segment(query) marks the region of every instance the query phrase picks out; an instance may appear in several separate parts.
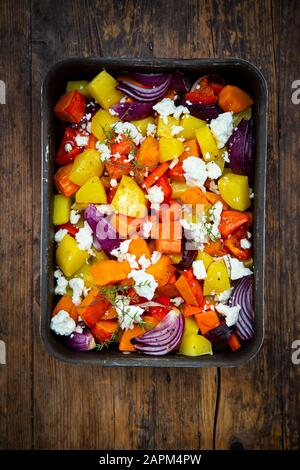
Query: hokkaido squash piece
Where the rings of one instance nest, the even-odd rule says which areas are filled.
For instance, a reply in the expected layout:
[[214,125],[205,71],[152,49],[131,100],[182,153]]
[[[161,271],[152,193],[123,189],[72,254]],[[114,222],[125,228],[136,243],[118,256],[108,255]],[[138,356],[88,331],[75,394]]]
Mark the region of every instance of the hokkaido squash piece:
[[179,160],[182,161],[191,156],[201,157],[201,153],[199,145],[197,141],[197,139],[193,138],[184,142],[184,152],[180,155]]
[[149,135],[142,143],[137,153],[137,164],[141,167],[146,168],[146,167],[150,169],[154,168],[158,165],[159,161],[159,145],[158,140],[153,137],[154,136]]
[[196,187],[192,187],[188,189],[187,189],[184,193],[180,195],[179,200],[184,204],[201,204],[207,207],[211,205],[208,201],[204,192],[199,189],[201,188]]
[[99,292],[97,288],[92,288],[88,294],[77,307],[77,315],[80,316],[88,327],[91,328],[96,324],[96,322],[100,320],[108,308],[109,304],[108,300],[103,297]]
[[218,194],[211,192],[207,191],[205,194],[207,200],[212,204],[214,204],[219,201],[220,202],[223,204],[223,210],[228,210],[229,208],[228,204],[224,201],[220,194]]
[[228,254],[228,252],[225,246],[224,247],[224,243],[222,240],[219,240],[215,241],[210,241],[209,243],[205,244],[204,251],[204,252],[213,257],[219,256],[223,256],[226,254]]
[[114,320],[99,320],[91,329],[91,331],[95,339],[100,343],[110,341],[113,335],[117,330],[119,327],[118,321]]
[[175,200],[171,200],[169,204],[169,205],[164,204],[160,206],[159,217],[160,222],[164,223],[168,223],[179,220],[182,218],[182,205],[178,202]]
[[183,310],[183,313],[184,317],[189,317],[198,314],[202,312],[202,308],[198,306],[190,305],[186,304]]
[[126,279],[131,270],[130,264],[126,261],[121,262],[114,260],[103,260],[105,261],[100,261],[91,266],[91,273],[97,285],[102,286],[113,283],[119,282]]
[[163,223],[159,224],[159,237],[155,241],[155,247],[156,251],[158,251],[162,253],[166,253],[177,254],[181,253],[182,226],[179,220],[175,220],[168,223]]
[[216,312],[211,310],[212,311],[208,311],[198,314],[195,315],[195,318],[199,326],[202,335],[204,335],[211,330],[218,327],[219,326],[221,322]]
[[146,258],[150,259],[151,255],[150,249],[145,239],[139,238],[132,240],[129,246],[129,250],[128,250],[130,254],[135,255],[137,260],[144,255],[145,255]]
[[[131,339],[135,338],[135,337],[143,335],[143,334],[150,329],[146,327],[144,328],[138,325],[134,325],[133,329],[125,330],[122,335],[120,341],[119,346],[119,350],[125,352],[135,352],[136,350],[134,346],[131,342]],[[153,326],[154,327],[158,324],[158,320],[151,316],[148,316],[144,315],[143,317],[143,321]]]
[[230,111],[236,113],[241,112],[251,106],[254,102],[252,98],[246,93],[237,86],[227,85],[222,88],[218,98],[218,103],[221,108],[226,112]]
[[191,270],[188,271],[182,273],[182,274],[176,282],[175,285],[179,292],[181,296],[188,304],[196,306],[203,306],[203,298],[202,289],[200,284],[197,280],[193,274]]
[[116,309],[112,306],[114,305],[110,305],[103,315],[102,314],[101,320],[110,320],[114,319],[118,317]]
[[157,296],[160,297],[166,297],[171,298],[178,297],[179,293],[177,289],[175,284],[177,279],[175,272],[171,277],[166,285],[162,287],[158,287],[156,291]]
[[153,275],[158,284],[158,287],[162,287],[166,285],[170,279],[173,274],[175,273],[176,269],[172,264],[172,263],[169,257],[165,255],[163,255],[156,263],[147,268],[146,272],[149,274]]
[[53,317],[61,310],[65,310],[76,323],[78,319],[78,314],[75,306],[72,301],[71,297],[67,295],[63,295],[60,299],[56,305],[52,313],[52,317]]

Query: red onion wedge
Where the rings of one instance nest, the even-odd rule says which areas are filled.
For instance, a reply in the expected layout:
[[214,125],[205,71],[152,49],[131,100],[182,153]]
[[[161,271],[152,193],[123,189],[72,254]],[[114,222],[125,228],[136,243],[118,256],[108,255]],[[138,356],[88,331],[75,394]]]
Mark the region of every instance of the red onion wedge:
[[93,231],[94,235],[94,246],[97,250],[101,249],[106,252],[110,252],[115,248],[119,247],[121,241],[119,236],[112,225],[109,222],[108,218],[101,213],[94,204],[90,204],[86,209],[84,213],[84,217],[90,226]]
[[216,104],[218,103],[205,105],[206,104],[193,103],[185,101],[183,101],[182,104],[189,109],[191,115],[200,119],[204,120],[209,121],[218,117],[220,115],[219,114],[223,113],[222,109]]
[[153,87],[154,86],[158,86],[165,82],[168,78],[170,74],[162,73],[132,73],[130,76],[135,80],[140,83],[144,85]]
[[133,339],[132,342],[135,346],[136,350],[145,354],[154,355],[164,355],[169,353],[176,349],[182,336],[184,324],[183,316],[180,311],[176,309],[172,309],[157,326],[143,335]]
[[252,338],[254,334],[254,320],[253,297],[253,288],[254,280],[253,276],[246,276],[239,281],[235,288],[231,299],[230,300],[230,305],[233,306],[239,305],[241,307],[236,325],[236,330],[237,334],[241,340],[248,340]]
[[145,87],[138,84],[132,83],[131,80],[126,80],[126,77],[121,77],[119,80],[119,84],[117,87],[117,89],[124,92],[124,93],[137,101],[144,102],[150,102],[158,100],[164,96],[168,90],[170,85],[171,80],[171,76],[168,75],[162,83],[158,85],[154,85],[150,87],[145,88]]
[[76,351],[81,352],[88,351],[93,349],[97,346],[96,345],[94,338],[89,328],[82,324],[78,325],[83,327],[82,328],[82,333],[78,332],[74,332],[64,340],[65,343],[67,347]]
[[120,119],[127,121],[133,121],[143,119],[149,116],[153,113],[153,108],[154,102],[140,103],[142,102],[133,102],[131,103],[120,103],[112,106],[111,109],[117,113]]
[[254,140],[253,119],[248,120],[242,119],[233,133],[229,139],[227,145],[230,161],[229,165],[231,169],[237,173],[243,174],[249,177],[250,183],[253,179],[254,165]]

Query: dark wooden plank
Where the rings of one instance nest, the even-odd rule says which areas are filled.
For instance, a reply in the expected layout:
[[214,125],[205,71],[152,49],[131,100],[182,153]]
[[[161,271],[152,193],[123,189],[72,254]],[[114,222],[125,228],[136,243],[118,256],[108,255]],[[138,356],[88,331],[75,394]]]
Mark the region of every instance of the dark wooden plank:
[[29,2],[16,0],[12,8],[9,2],[1,2],[0,29],[1,33],[0,50],[1,59],[0,68],[0,79],[4,81],[6,86],[6,104],[0,104],[1,117],[0,122],[1,145],[0,150],[0,184],[1,188],[0,211],[2,218],[0,250],[1,261],[0,282],[0,339],[6,342],[7,356],[7,365],[0,365],[0,448],[30,448],[32,443],[31,425],[32,407],[31,389],[32,385],[32,343],[32,298],[31,293],[32,271],[32,192],[31,169],[31,124],[30,83],[31,79],[30,62],[30,13]]
[[[216,55],[221,56],[239,56],[254,62],[263,72],[268,82],[269,90],[269,130],[267,188],[266,263],[265,272],[266,276],[265,297],[265,339],[263,349],[255,359],[245,366],[232,370],[221,370],[221,384],[220,403],[217,423],[216,446],[222,449],[230,447],[232,441],[240,441],[245,447],[260,449],[281,449],[283,436],[282,425],[282,331],[280,327],[282,315],[281,303],[282,287],[280,273],[282,246],[280,238],[280,189],[282,178],[279,162],[277,139],[278,73],[275,60],[276,48],[273,26],[272,5],[270,1],[229,1],[213,1],[211,5],[212,27]],[[286,260],[291,258],[286,252]]]
[[[39,321],[39,294],[37,288],[34,303],[35,331],[34,366],[34,448],[130,448],[164,448],[168,449],[185,448],[212,448],[214,417],[216,398],[216,370],[202,370],[108,369],[93,367],[75,367],[60,363],[47,355],[37,333]],[[34,159],[33,170],[34,180],[38,183],[40,174],[39,115],[39,93],[42,77],[51,64],[65,57],[77,55],[94,55],[173,56],[190,57],[199,54],[205,57],[210,43],[209,21],[202,6],[199,10],[198,2],[189,2],[188,13],[183,11],[181,2],[119,1],[77,2],[42,2],[34,1],[32,11],[33,69],[32,73],[33,89],[33,127],[34,131],[33,148]],[[34,258],[35,285],[38,284],[39,261],[38,256],[40,201],[37,193],[34,203]],[[195,33],[195,42],[186,41],[192,23]],[[179,39],[176,33],[179,23],[181,32]],[[59,34],[63,29],[63,43]],[[166,11],[172,11],[172,15],[166,15]],[[202,32],[197,31],[200,23]]]
[[[291,356],[296,351],[292,349],[293,342],[300,339],[300,323],[299,318],[300,296],[299,290],[300,274],[299,270],[300,256],[299,243],[300,189],[299,182],[300,178],[299,155],[300,143],[299,128],[300,112],[299,93],[292,98],[292,93],[297,90],[292,88],[293,81],[300,80],[300,71],[299,67],[300,57],[300,17],[299,2],[295,1],[283,2],[275,2],[274,18],[279,42],[278,52],[279,92],[279,132],[280,202],[281,254],[280,252],[281,274],[281,320],[280,329],[282,333],[282,372],[281,376],[283,392],[282,400],[284,416],[283,423],[284,449],[299,449],[300,445],[299,423],[300,419],[300,396],[299,392],[300,376],[300,364],[293,364]],[[300,86],[298,81],[298,91]]]

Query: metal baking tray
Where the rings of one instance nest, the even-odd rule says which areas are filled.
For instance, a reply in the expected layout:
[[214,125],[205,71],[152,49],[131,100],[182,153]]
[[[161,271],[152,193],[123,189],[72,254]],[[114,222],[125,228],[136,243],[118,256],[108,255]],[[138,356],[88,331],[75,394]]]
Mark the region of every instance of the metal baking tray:
[[[101,366],[152,367],[231,367],[243,364],[255,356],[261,347],[264,335],[264,264],[265,242],[265,187],[267,140],[267,87],[265,79],[257,67],[247,61],[238,58],[186,60],[176,59],[97,58],[77,57],[64,60],[56,64],[49,70],[42,87],[41,121],[42,133],[42,176],[41,255],[41,335],[49,354],[63,361],[75,364],[93,364]],[[236,352],[221,350],[215,352],[213,356],[189,357],[175,354],[159,357],[152,357],[135,353],[127,354],[111,349],[78,353],[66,348],[59,337],[52,333],[49,327],[51,314],[55,302],[54,285],[55,254],[54,249],[54,228],[52,224],[53,196],[54,192],[53,175],[55,168],[54,160],[57,147],[57,122],[53,112],[54,105],[64,91],[68,80],[91,79],[104,68],[115,75],[123,71],[162,72],[182,71],[192,79],[211,73],[219,74],[233,84],[240,86],[251,94],[254,99],[255,142],[254,227],[254,266],[255,286],[254,290],[255,334],[253,339]]]

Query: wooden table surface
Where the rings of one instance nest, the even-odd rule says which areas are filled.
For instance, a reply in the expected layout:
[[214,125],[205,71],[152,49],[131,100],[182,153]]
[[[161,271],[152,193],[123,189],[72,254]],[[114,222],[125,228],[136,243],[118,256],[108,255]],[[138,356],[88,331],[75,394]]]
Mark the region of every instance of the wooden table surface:
[[[1,213],[0,339],[6,343],[7,365],[0,365],[0,449],[113,449],[226,449],[240,445],[252,449],[299,449],[300,402],[299,397],[300,365],[292,365],[292,341],[300,338],[300,288],[298,235],[300,204],[300,137],[299,128],[300,106],[291,102],[292,82],[300,78],[300,2],[288,0],[201,1],[159,0],[98,1],[0,0],[0,79],[6,83],[6,104],[0,105],[1,144],[0,149]],[[265,342],[260,354],[247,365],[234,369],[115,369],[66,365],[48,356],[39,336],[40,152],[40,89],[42,80],[50,66],[63,58],[80,55],[187,58],[239,56],[255,63],[265,75],[269,88],[269,108],[266,235]]]

